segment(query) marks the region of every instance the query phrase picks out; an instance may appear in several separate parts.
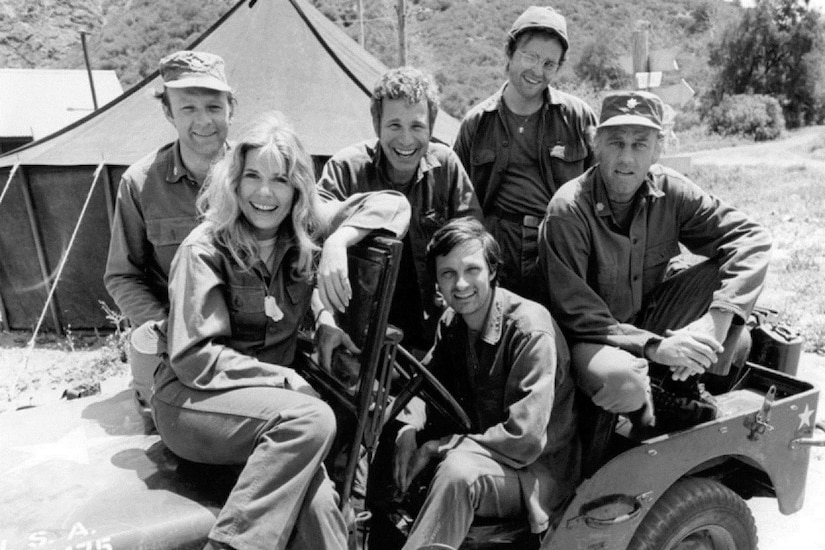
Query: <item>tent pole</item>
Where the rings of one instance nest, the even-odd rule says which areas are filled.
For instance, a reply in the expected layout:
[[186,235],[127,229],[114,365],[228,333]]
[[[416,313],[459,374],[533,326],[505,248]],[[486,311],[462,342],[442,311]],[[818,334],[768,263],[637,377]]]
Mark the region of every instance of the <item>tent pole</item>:
[[7,192],[16,173],[20,166],[20,161],[18,160],[12,167],[2,192],[0,192],[0,205],[2,205],[3,200]]
[[[67,262],[81,224],[91,200],[95,186],[105,165],[102,160],[101,163],[94,172],[93,180],[76,224],[64,253],[63,254],[52,285],[50,287],[48,296],[46,302],[27,346],[27,351],[25,361],[23,366],[27,370],[29,360],[36,344],[36,339],[46,313],[46,309],[54,303],[53,299],[64,268]],[[16,370],[12,386],[12,396],[16,399],[15,389],[19,378],[19,369]]]
[[0,329],[6,330],[10,329],[7,319],[8,314],[6,309],[2,298],[2,294],[0,294]]
[[104,195],[106,203],[107,213],[110,230],[113,223],[114,217],[114,203],[110,181],[108,167],[104,165],[102,174],[104,189]]
[[[44,288],[48,289],[50,287],[49,282],[50,277],[41,235],[36,221],[33,203],[29,187],[29,180],[25,168],[20,171],[22,183],[21,187],[36,251],[43,280]],[[51,300],[48,304],[56,332],[62,334],[63,331],[59,315],[59,311],[55,300]]]
[[[2,193],[0,193],[0,205],[1,205],[15,175],[20,166],[19,159],[13,166],[10,172]],[[0,328],[10,329],[8,322],[8,312],[5,306],[1,291],[0,293]]]

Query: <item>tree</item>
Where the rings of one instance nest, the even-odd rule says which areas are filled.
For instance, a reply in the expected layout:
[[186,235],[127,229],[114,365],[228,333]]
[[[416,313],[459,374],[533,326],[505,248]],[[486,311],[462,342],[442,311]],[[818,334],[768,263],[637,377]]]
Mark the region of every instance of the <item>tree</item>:
[[712,105],[718,104],[727,95],[751,93],[769,95],[780,101],[788,127],[797,127],[815,122],[821,99],[816,95],[822,76],[819,68],[823,60],[822,42],[823,31],[818,12],[809,9],[808,0],[758,0],[753,8],[745,10],[741,21],[726,32],[718,43],[711,45],[709,64],[719,70],[706,100]]
[[713,7],[708,2],[704,2],[694,7],[690,12],[691,22],[687,29],[690,34],[699,34],[707,31],[712,27],[713,11]]
[[612,89],[623,87],[628,77],[620,62],[616,53],[618,49],[615,45],[607,43],[602,37],[591,41],[584,47],[580,60],[574,65],[574,72],[577,77],[591,84],[595,90]]

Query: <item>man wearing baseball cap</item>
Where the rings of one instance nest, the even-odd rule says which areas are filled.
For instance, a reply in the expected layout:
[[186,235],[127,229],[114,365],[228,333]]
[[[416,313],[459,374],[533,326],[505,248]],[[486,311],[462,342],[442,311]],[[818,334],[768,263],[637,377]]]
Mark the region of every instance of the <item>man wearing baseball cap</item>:
[[169,303],[167,290],[168,274],[172,259],[180,243],[197,224],[195,200],[212,163],[223,155],[235,101],[224,72],[224,61],[218,55],[195,51],[179,51],[163,58],[158,65],[163,87],[155,92],[166,118],[176,129],[178,136],[176,140],[151,153],[131,166],[123,175],[119,184],[104,282],[115,303],[134,328],[129,357],[137,405],[147,422],[151,421],[150,400],[153,374],[160,361],[158,354],[163,352],[163,325],[167,316]]
[[[713,398],[698,381],[707,373],[726,375],[732,364],[741,365],[747,357],[750,341],[744,325],[762,288],[769,261],[771,242],[767,231],[744,214],[704,191],[684,176],[657,164],[663,143],[663,103],[655,94],[641,91],[613,93],[604,98],[593,145],[597,164],[581,176],[563,186],[550,201],[539,235],[540,264],[549,292],[549,309],[567,336],[571,349],[572,369],[580,387],[598,406],[612,413],[626,414],[635,425],[670,431],[715,418],[717,411]],[[666,276],[669,261],[680,253],[680,246],[707,259],[673,275]]]
[[550,198],[563,183],[578,176],[592,164],[593,158],[586,136],[588,127],[595,126],[595,115],[582,100],[550,87],[565,59],[569,44],[565,18],[551,7],[531,6],[517,18],[509,31],[505,48],[507,81],[497,92],[471,109],[464,118],[454,147],[472,181],[484,213],[485,225],[502,247],[503,271],[500,275],[501,285],[521,295],[541,302],[545,302],[537,264],[537,239],[538,227]]

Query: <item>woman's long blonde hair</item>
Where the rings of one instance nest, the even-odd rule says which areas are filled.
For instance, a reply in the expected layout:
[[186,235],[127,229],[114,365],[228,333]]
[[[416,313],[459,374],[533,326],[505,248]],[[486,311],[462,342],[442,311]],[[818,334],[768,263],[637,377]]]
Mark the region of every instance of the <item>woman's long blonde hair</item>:
[[290,229],[298,247],[298,257],[293,266],[293,276],[309,280],[313,271],[313,255],[319,248],[315,240],[326,230],[325,221],[321,219],[312,159],[301,144],[293,130],[285,123],[280,113],[273,112],[264,114],[242,130],[230,152],[213,166],[197,201],[197,208],[203,217],[205,224],[219,245],[226,248],[237,263],[244,269],[249,270],[257,261],[259,248],[251,227],[240,209],[238,189],[243,171],[247,152],[254,149],[272,155],[273,165],[281,167],[289,182],[295,190],[291,213],[284,221],[291,220],[291,227],[282,227],[279,231],[279,238],[289,237],[290,233],[283,230]]

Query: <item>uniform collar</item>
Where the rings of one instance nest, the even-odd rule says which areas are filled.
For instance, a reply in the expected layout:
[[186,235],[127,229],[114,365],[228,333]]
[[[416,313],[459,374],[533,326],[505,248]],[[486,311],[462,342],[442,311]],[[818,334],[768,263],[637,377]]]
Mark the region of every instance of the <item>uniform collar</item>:
[[[503,93],[509,82],[505,82],[498,90],[495,94],[482,104],[482,109],[487,112],[490,112],[503,109],[504,105],[503,100]],[[543,101],[542,110],[550,106],[562,105],[563,103],[558,93],[560,92],[549,86],[543,91]]]
[[497,285],[491,289],[494,294],[485,321],[480,337],[481,340],[490,345],[496,345],[501,338],[503,327],[503,320],[506,302],[506,297],[505,293],[500,291]]
[[[610,217],[612,214],[606,189],[606,185],[602,177],[598,165],[593,167],[594,172],[593,199],[596,215],[603,217]],[[659,187],[651,171],[648,171],[640,191],[642,198],[651,198],[653,199],[664,196],[664,192]]]
[[[417,169],[415,181],[420,181],[425,177],[426,173],[441,166],[441,164],[431,149],[432,143],[431,141],[425,154],[420,160],[419,165]],[[383,181],[390,183],[390,179],[387,174],[385,168],[386,159],[382,148],[378,138],[375,138],[372,148],[372,160],[377,172],[379,173]]]
[[[180,143],[177,139],[171,148],[172,156],[172,162],[169,164],[166,177],[167,183],[177,183],[183,180],[194,185],[199,185],[196,179],[186,167],[183,162],[180,150]],[[223,154],[226,154],[230,147],[229,143],[225,143],[223,149]]]
[[261,269],[263,273],[274,274],[278,272],[286,256],[292,249],[297,247],[297,242],[291,229],[281,229],[278,233],[273,252],[272,269],[269,271],[269,266],[265,265],[263,261],[259,259],[256,263],[257,268]]

